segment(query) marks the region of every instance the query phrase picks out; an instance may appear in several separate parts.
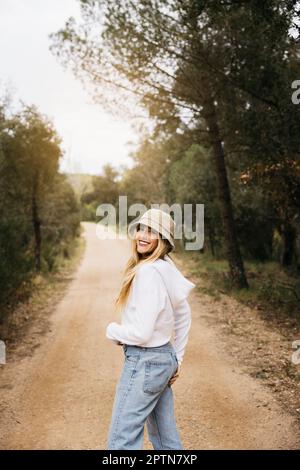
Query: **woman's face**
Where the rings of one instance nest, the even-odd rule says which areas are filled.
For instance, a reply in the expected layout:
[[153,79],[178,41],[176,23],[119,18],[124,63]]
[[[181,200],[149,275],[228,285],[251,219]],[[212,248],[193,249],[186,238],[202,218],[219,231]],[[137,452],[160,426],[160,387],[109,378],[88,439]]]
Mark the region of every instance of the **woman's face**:
[[158,244],[159,235],[160,234],[149,227],[143,224],[139,224],[137,228],[136,237],[135,235],[137,250],[139,254],[145,255],[149,254],[154,251]]

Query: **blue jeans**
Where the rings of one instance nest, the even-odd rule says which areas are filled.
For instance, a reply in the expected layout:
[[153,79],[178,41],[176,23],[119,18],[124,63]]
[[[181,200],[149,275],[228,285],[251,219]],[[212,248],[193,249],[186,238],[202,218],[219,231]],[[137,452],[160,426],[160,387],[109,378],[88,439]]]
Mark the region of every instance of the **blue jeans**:
[[167,383],[179,367],[175,351],[171,342],[157,347],[143,347],[127,345],[123,345],[124,356],[124,365],[121,376],[117,385],[114,401],[108,439],[108,450],[142,450],[144,434],[144,426],[146,421],[149,438],[155,450],[168,449],[183,449],[176,426],[174,411],[173,390]]

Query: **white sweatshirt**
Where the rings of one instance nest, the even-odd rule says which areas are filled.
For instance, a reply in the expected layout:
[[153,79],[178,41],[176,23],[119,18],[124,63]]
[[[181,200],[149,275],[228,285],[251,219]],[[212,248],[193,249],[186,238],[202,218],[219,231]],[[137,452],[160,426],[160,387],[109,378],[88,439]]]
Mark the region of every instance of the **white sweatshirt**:
[[[171,340],[174,347],[179,364],[182,362],[191,324],[191,310],[187,298],[190,292],[196,285],[184,277],[167,254],[164,258],[138,266],[136,274],[133,280],[129,296],[125,306],[121,312],[122,316],[121,324],[114,322],[107,325],[106,332],[106,337],[116,343],[119,341],[125,344],[147,347],[152,347],[164,345]],[[170,339],[174,330],[174,342]]]

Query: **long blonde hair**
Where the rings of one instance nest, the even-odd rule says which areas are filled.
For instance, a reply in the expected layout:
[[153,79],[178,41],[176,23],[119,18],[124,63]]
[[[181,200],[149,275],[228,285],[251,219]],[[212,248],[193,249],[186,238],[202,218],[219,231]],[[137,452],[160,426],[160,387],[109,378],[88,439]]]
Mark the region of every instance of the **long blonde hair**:
[[137,266],[139,266],[146,263],[155,261],[157,259],[161,258],[163,259],[166,254],[172,259],[169,254],[173,248],[168,240],[162,238],[160,234],[159,235],[157,247],[146,257],[143,257],[137,250],[136,240],[134,239],[131,240],[131,244],[132,254],[127,263],[124,272],[123,280],[121,288],[119,294],[114,303],[116,309],[121,309],[125,304],[129,296],[131,286],[137,270]]

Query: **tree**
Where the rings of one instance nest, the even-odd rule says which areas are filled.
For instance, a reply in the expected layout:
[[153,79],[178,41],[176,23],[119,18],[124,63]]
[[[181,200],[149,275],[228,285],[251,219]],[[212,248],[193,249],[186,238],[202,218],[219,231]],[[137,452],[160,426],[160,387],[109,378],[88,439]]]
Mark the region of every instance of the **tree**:
[[97,204],[106,203],[116,204],[118,197],[118,183],[117,179],[118,175],[118,171],[113,168],[110,164],[106,164],[103,168],[102,174],[98,176],[93,176],[92,181],[93,190],[82,194],[81,201],[84,203],[96,202]]
[[[268,93],[268,87],[261,88],[261,79],[256,86],[255,77],[263,75],[258,59],[253,64],[245,63],[245,52],[248,62],[253,59],[253,40],[261,46],[262,40],[266,40],[266,48],[261,53],[259,48],[256,53],[258,58],[265,61],[282,61],[282,45],[294,11],[294,2],[275,0],[266,2],[220,1],[141,0],[134,2],[130,0],[86,0],[81,2],[83,21],[79,26],[71,17],[64,29],[52,36],[53,44],[52,49],[65,65],[70,65],[77,76],[92,83],[97,100],[114,102],[109,95],[105,95],[107,88],[131,92],[161,127],[172,124],[173,132],[183,119],[188,119],[191,124],[197,123],[200,144],[205,134],[210,143],[217,181],[219,199],[231,276],[235,287],[248,287],[236,232],[230,191],[226,167],[226,136],[223,127],[230,91],[234,89],[244,96],[276,108],[279,104]],[[280,34],[280,48],[274,48],[274,53],[267,57],[266,52],[272,52],[275,33]],[[271,19],[271,26],[264,35],[268,14]],[[250,70],[252,74],[252,81],[246,78]],[[248,28],[249,24],[255,24],[255,30]],[[242,28],[242,34],[237,33],[238,28]]]
[[4,193],[9,194],[15,202],[19,197],[19,204],[21,204],[26,214],[30,208],[32,226],[34,237],[35,267],[38,272],[41,268],[41,247],[42,239],[41,230],[42,220],[40,214],[40,206],[45,198],[49,197],[48,189],[52,179],[57,172],[58,168],[58,160],[61,155],[60,140],[50,121],[41,115],[35,107],[25,107],[22,111],[6,121],[6,128],[2,133],[2,150],[5,156],[5,161],[3,170],[6,180],[5,185],[8,191]]

